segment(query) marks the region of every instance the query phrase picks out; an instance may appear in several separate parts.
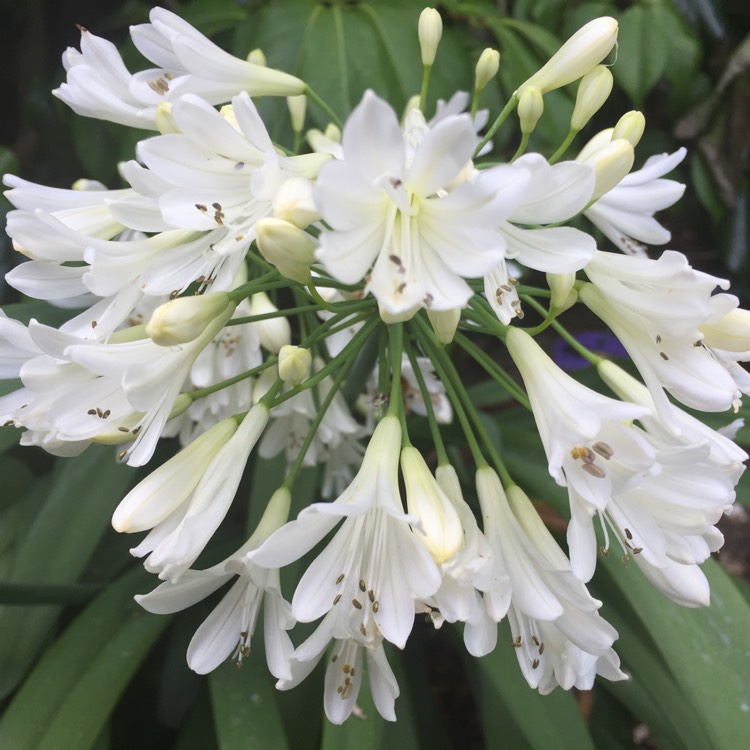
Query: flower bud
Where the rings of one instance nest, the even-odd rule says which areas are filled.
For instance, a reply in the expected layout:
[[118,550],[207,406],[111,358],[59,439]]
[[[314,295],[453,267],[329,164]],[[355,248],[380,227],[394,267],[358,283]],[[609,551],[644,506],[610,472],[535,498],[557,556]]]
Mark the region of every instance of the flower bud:
[[[252,323],[258,331],[262,347],[269,351],[277,354],[282,347],[291,342],[291,328],[287,317],[280,316]],[[278,312],[278,308],[273,304],[265,292],[259,292],[252,295],[249,306],[251,316],[262,315],[274,312]]]
[[497,50],[490,48],[485,48],[481,54],[477,63],[475,71],[475,89],[478,93],[483,90],[489,82],[497,73],[499,69],[500,58],[500,54]]
[[265,54],[262,49],[256,48],[249,52],[246,58],[247,61],[253,64],[264,67],[267,66],[267,62]]
[[237,430],[237,422],[231,417],[218,423],[200,435],[178,453],[151,473],[130,491],[119,504],[112,517],[112,525],[117,532],[133,533],[150,529],[162,521],[183,504],[204,474],[211,461]]
[[574,305],[577,299],[577,293],[574,288],[574,284],[576,279],[576,274],[573,272],[569,273],[546,273],[547,282],[551,292],[551,307],[558,313],[565,311]]
[[245,546],[250,549],[255,549],[276,530],[285,524],[288,519],[291,502],[291,492],[285,487],[281,487],[273,493],[268,502],[258,525]]
[[303,177],[295,176],[284,181],[275,193],[272,202],[273,217],[288,222],[301,229],[320,219],[320,215],[317,210],[313,198],[313,185],[311,181]]
[[306,112],[307,97],[304,95],[297,95],[299,96],[287,97],[287,105],[290,115],[292,128],[295,133],[303,131]]
[[427,309],[427,314],[436,336],[439,342],[444,345],[448,344],[452,341],[458,326],[461,315],[461,308],[457,308],[450,310],[435,310]]
[[439,12],[432,8],[425,8],[421,13],[418,24],[418,33],[421,52],[422,62],[424,66],[431,66],[434,62],[438,45],[442,34],[442,20]]
[[629,141],[635,148],[638,144],[645,130],[645,117],[641,112],[633,110],[624,114],[617,123],[612,134],[612,140],[623,138]]
[[581,130],[606,101],[612,91],[613,83],[613,77],[609,69],[603,65],[599,65],[582,77],[578,88],[574,110],[571,119],[571,129],[577,132]]
[[539,88],[532,86],[524,88],[520,96],[518,107],[518,114],[520,122],[521,130],[524,135],[529,134],[534,130],[538,121],[543,113],[544,105],[542,94]]
[[277,267],[282,274],[290,279],[306,284],[310,281],[310,267],[315,259],[314,253],[316,245],[315,240],[305,232],[289,222],[274,218],[266,218],[258,221],[256,225],[256,242],[259,250],[265,259]]
[[155,119],[155,124],[158,130],[162,135],[177,134],[181,132],[172,115],[172,107],[170,102],[163,101],[156,106]]
[[634,162],[634,150],[632,144],[624,139],[617,139],[597,151],[583,162],[593,165],[595,169],[595,187],[591,200],[596,200],[618,185],[621,180],[630,172]]
[[278,365],[279,377],[286,383],[291,386],[296,386],[300,384],[309,376],[312,365],[312,357],[308,349],[292,345],[285,345],[280,350],[278,356]]
[[617,42],[618,26],[617,21],[610,17],[602,17],[593,20],[585,25],[566,41],[563,45],[541,69],[519,87],[519,93],[528,86],[537,86],[543,94],[572,82],[582,77],[607,56]]
[[732,310],[717,321],[701,325],[699,329],[704,336],[703,343],[708,346],[731,352],[745,352],[750,350],[750,310],[739,308]]
[[146,328],[147,335],[159,346],[174,346],[192,341],[199,337],[214,320],[222,316],[228,319],[236,306],[230,299],[226,292],[216,292],[206,294],[177,298],[161,305],[153,312]]
[[419,519],[421,528],[415,528],[415,531],[425,544],[436,563],[440,564],[452,558],[461,550],[464,540],[464,531],[459,517],[451,501],[439,486],[418,450],[410,445],[401,450],[401,465],[406,491],[408,512]]

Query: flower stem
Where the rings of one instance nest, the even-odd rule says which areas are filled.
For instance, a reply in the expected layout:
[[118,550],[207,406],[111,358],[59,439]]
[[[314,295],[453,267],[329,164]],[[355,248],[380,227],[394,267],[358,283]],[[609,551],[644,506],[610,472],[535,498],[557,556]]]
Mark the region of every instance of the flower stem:
[[472,158],[476,158],[479,153],[495,134],[503,123],[516,107],[518,103],[518,99],[515,93],[513,95],[485,135],[476,147]]
[[548,162],[552,164],[556,163],[563,155],[565,153],[579,131],[571,129],[567,134],[564,140],[554,154],[549,158]]
[[438,458],[438,464],[443,465],[449,463],[449,461],[435,415],[430,393],[426,385],[423,374],[419,366],[417,357],[411,342],[407,338],[406,345],[406,351],[419,387],[425,407],[426,415],[431,434]]
[[304,92],[308,99],[314,103],[324,111],[335,125],[340,129],[343,127],[340,119],[327,103],[307,84]]

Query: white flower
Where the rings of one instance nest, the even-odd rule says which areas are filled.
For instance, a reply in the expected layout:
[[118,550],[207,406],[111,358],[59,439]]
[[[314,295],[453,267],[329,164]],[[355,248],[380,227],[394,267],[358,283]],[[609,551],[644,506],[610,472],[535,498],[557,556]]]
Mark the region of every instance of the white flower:
[[333,229],[321,233],[317,258],[335,278],[352,285],[364,277],[373,266],[366,287],[377,298],[381,313],[387,320],[407,320],[421,307],[445,310],[464,306],[472,292],[462,278],[481,277],[503,258],[504,242],[496,228],[516,205],[527,180],[526,172],[507,165],[476,173],[454,188],[452,184],[469,162],[477,140],[469,115],[449,115],[431,128],[417,109],[409,111],[405,132],[401,128],[391,107],[369,90],[347,121],[343,135],[343,160],[327,164],[322,170],[314,194],[322,217]]
[[346,633],[373,646],[381,636],[403,649],[413,624],[416,601],[432,595],[439,587],[440,575],[426,548],[409,526],[416,521],[403,512],[398,485],[398,468],[402,429],[396,416],[386,416],[378,425],[369,443],[359,472],[344,493],[332,503],[315,503],[301,511],[297,519],[285,525],[249,556],[257,565],[281,567],[301,557],[318,543],[344,518],[343,525],[302,576],[292,600],[293,614],[299,622],[312,621],[333,610],[339,639]]
[[726,295],[710,295],[717,285],[726,288],[727,282],[691,268],[683,254],[666,250],[658,260],[631,257],[599,251],[585,269],[592,283],[583,285],[579,292],[580,299],[610,327],[627,350],[650,390],[657,408],[666,423],[670,418],[669,402],[662,389],[666,389],[676,398],[688,406],[705,411],[723,411],[730,408],[739,398],[739,392],[732,378],[725,369],[701,344],[700,326],[726,305]]
[[642,168],[632,172],[623,178],[618,185],[599,198],[584,214],[612,242],[626,254],[646,256],[640,242],[649,245],[663,245],[669,242],[671,235],[654,217],[654,213],[672,205],[680,199],[686,186],[673,180],[661,179],[682,162],[687,152],[684,147],[671,154],[662,154],[649,157]]
[[616,44],[618,32],[618,22],[612,17],[599,17],[586,24],[567,40],[548,62],[519,88],[519,92],[529,86],[536,86],[545,93],[565,85],[582,77],[604,59]]
[[512,485],[507,498],[495,470],[485,467],[477,470],[477,489],[484,521],[485,531],[494,555],[504,562],[509,581],[508,615],[519,665],[529,685],[546,694],[556,687],[590,689],[597,673],[611,680],[625,679],[625,675],[619,670],[619,660],[611,647],[618,634],[597,612],[602,603],[592,598],[584,586],[572,573],[567,559],[552,537],[520,488]]
[[151,572],[158,573],[160,578],[174,582],[192,565],[224,518],[230,506],[244,471],[249,455],[268,421],[269,410],[259,403],[249,411],[238,428],[216,453],[202,473],[186,475],[183,479],[186,483],[177,491],[181,494],[182,502],[155,526],[139,545],[130,552],[135,556],[149,555],[143,566]]
[[63,55],[63,64],[67,72],[67,81],[53,92],[78,114],[111,121],[137,128],[157,130],[157,106],[163,102],[171,102],[188,93],[197,94],[212,104],[224,103],[243,90],[254,96],[272,95],[287,96],[302,94],[306,84],[295,76],[236,58],[219,48],[184,20],[163,8],[153,8],[150,14],[150,23],[131,27],[131,38],[143,55],[160,67],[131,75],[113,44],[81,28],[81,52],[69,47]]
[[270,533],[281,525],[287,517],[291,497],[288,490],[280,489],[270,499],[262,520],[253,535],[239,550],[222,562],[206,570],[188,570],[176,582],[166,581],[148,594],[136,596],[136,601],[149,612],[160,614],[172,613],[189,607],[206,597],[237,575],[236,580],[220,602],[197,630],[188,647],[187,658],[190,668],[200,674],[205,674],[216,668],[232,655],[240,665],[250,654],[251,644],[261,604],[264,608],[264,643],[269,671],[278,679],[290,679],[289,662],[293,648],[287,632],[295,623],[290,606],[283,598],[280,591],[278,570],[261,568],[244,559],[247,552],[258,547]]
[[335,611],[331,611],[324,618],[311,636],[296,649],[290,658],[291,679],[280,679],[276,685],[277,689],[286,690],[293,688],[308,676],[326,652],[330,641],[334,639],[334,647],[327,662],[324,691],[324,707],[327,718],[334,724],[342,724],[354,710],[361,685],[364,671],[363,652],[366,657],[367,671],[372,698],[380,715],[388,721],[396,721],[394,705],[400,691],[395,677],[388,663],[382,643],[382,636],[378,636],[373,643],[364,644],[361,638],[349,637],[341,631]]

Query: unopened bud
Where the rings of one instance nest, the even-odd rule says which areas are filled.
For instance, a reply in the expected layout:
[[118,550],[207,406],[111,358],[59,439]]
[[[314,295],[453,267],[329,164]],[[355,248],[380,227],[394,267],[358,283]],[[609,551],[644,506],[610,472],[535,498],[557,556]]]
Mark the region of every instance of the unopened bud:
[[628,140],[635,148],[638,144],[645,130],[645,117],[641,112],[633,110],[626,113],[620,118],[616,125],[612,134],[612,140],[622,138]]
[[306,284],[310,281],[310,267],[315,259],[314,253],[316,245],[315,240],[309,235],[289,222],[273,218],[266,218],[258,221],[256,225],[256,242],[259,250],[265,259],[274,265],[287,278]]
[[440,564],[449,560],[461,550],[464,542],[464,530],[457,512],[451,501],[435,480],[419,451],[410,445],[401,451],[401,466],[405,484],[408,510],[410,514],[419,519],[421,528],[415,527],[416,533],[422,540],[435,561]]
[[163,101],[156,106],[155,119],[155,123],[158,130],[162,135],[177,134],[181,132],[177,124],[172,115],[172,107],[170,102]]
[[630,172],[634,162],[634,149],[631,143],[624,139],[616,139],[597,151],[584,162],[592,165],[595,169],[595,187],[591,200],[596,200],[618,185],[621,180]]
[[183,297],[172,300],[161,305],[154,311],[146,327],[146,334],[159,346],[174,346],[192,341],[199,337],[213,321],[221,317],[228,319],[236,306],[230,299],[226,292],[215,292],[207,294]]
[[582,77],[607,56],[617,42],[618,22],[612,17],[600,17],[585,25],[566,41],[563,45],[541,69],[519,87],[519,93],[527,86],[537,86],[543,94],[566,85]]
[[[284,315],[263,320],[254,322],[262,347],[270,352],[277,353],[286,345],[291,343],[291,328],[288,320]],[[278,313],[278,309],[272,302],[265,292],[259,292],[252,295],[249,306],[251,317],[273,313]]]
[[701,325],[699,329],[704,336],[703,343],[711,347],[731,352],[745,352],[750,350],[750,310],[739,308],[735,308],[715,322],[708,323]]
[[477,63],[475,71],[475,89],[478,93],[483,90],[489,82],[497,73],[499,69],[500,58],[500,54],[497,50],[490,48],[485,48],[481,54]]
[[576,280],[576,273],[547,273],[546,277],[551,293],[551,297],[550,304],[552,309],[559,313],[563,312],[573,306],[577,299],[577,293],[574,288],[574,284]]
[[442,20],[440,14],[434,8],[425,8],[420,15],[418,26],[418,33],[421,52],[422,62],[424,66],[432,66],[436,56],[437,49],[442,33]]
[[285,345],[280,350],[278,356],[278,365],[279,377],[286,383],[292,386],[296,386],[300,384],[309,376],[312,365],[312,358],[309,350],[298,346],[290,345]]
[[521,130],[524,135],[531,133],[534,129],[543,112],[544,106],[543,98],[540,89],[534,86],[524,87],[524,89],[520,95],[518,107],[518,114],[520,122]]
[[292,128],[295,133],[299,133],[303,130],[306,113],[307,96],[303,95],[297,95],[286,99],[291,121]]
[[613,83],[613,75],[605,65],[599,65],[581,78],[577,93],[575,107],[571,119],[571,129],[577,132],[581,130],[606,101],[612,91]]
[[440,343],[446,345],[452,341],[456,332],[461,315],[461,308],[456,308],[451,310],[435,310],[427,309],[427,315],[437,338]]
[[272,203],[273,217],[290,223],[301,229],[320,219],[320,215],[315,205],[313,197],[313,183],[304,177],[294,176],[284,181],[277,190],[274,195]]
[[254,49],[247,55],[246,60],[251,63],[256,65],[263,66],[263,67],[267,66],[267,62],[265,54],[261,48]]

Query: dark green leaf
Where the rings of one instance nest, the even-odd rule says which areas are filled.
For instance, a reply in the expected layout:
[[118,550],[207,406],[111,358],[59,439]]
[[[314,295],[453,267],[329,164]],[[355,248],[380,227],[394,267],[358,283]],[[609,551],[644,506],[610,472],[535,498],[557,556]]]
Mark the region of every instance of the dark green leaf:
[[240,669],[235,664],[224,664],[210,674],[208,680],[210,688],[216,734],[220,750],[247,750],[271,748],[282,750],[289,747],[277,704],[273,678],[268,672],[264,660],[256,658],[249,659]]

